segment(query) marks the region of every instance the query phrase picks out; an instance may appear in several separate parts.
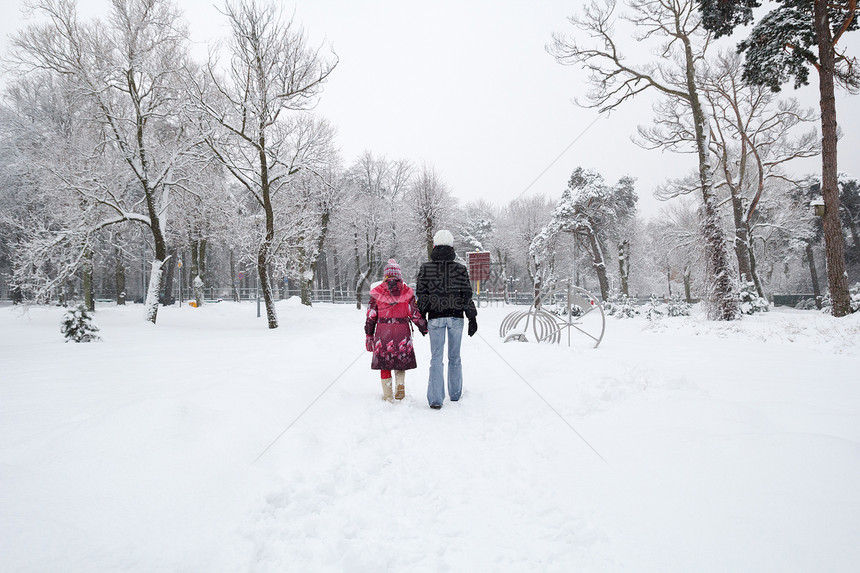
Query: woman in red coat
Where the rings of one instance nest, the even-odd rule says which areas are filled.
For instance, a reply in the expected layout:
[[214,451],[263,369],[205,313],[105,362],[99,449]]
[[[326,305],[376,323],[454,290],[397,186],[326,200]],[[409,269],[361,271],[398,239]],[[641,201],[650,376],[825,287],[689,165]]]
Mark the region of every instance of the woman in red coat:
[[[401,270],[394,259],[390,259],[383,272],[383,282],[371,290],[365,328],[367,350],[373,353],[371,369],[381,371],[383,399],[390,401],[394,398],[401,400],[405,395],[405,370],[416,368],[417,364],[413,346],[410,321],[416,325],[423,336],[427,334],[427,324],[418,309],[414,291],[402,281]],[[392,369],[396,378],[396,392],[392,395]]]

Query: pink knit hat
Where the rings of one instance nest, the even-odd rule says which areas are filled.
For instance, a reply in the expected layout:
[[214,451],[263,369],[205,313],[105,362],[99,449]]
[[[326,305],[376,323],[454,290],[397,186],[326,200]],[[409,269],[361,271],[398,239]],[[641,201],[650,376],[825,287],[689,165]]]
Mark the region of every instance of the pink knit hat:
[[401,269],[394,258],[388,260],[386,267],[384,268],[383,275],[385,281],[389,278],[395,278],[402,279]]

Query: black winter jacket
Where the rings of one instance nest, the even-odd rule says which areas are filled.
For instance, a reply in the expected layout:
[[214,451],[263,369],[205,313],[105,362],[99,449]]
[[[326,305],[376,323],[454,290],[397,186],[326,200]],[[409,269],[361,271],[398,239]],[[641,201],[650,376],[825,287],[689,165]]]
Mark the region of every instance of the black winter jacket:
[[465,315],[470,320],[476,317],[477,311],[472,298],[472,290],[466,266],[455,262],[455,252],[453,247],[441,245],[433,248],[430,261],[422,264],[417,278],[416,293],[419,311],[428,319],[447,317],[461,318]]

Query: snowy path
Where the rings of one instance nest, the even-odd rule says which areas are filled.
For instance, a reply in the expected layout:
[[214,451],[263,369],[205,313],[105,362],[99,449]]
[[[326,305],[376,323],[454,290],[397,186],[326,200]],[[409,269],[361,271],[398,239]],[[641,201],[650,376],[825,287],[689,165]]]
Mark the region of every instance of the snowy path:
[[[272,460],[265,460],[285,482],[268,499],[249,538],[257,540],[256,552],[275,570],[297,554],[314,569],[330,565],[361,571],[402,570],[412,567],[429,570],[488,570],[510,568],[569,569],[602,537],[589,526],[588,509],[583,507],[585,492],[574,487],[584,479],[581,465],[604,471],[603,464],[481,341],[466,343],[464,377],[468,384],[460,403],[446,402],[441,412],[427,408],[425,380],[409,373],[407,398],[400,405],[380,402],[374,377],[368,385],[365,360],[345,377],[344,381],[270,451]],[[289,460],[314,460],[314,468],[292,466]],[[315,515],[312,528],[301,517]],[[260,536],[260,529],[275,534]]]
[[605,342],[596,351],[518,343],[502,344],[495,334],[504,309],[482,309],[480,332],[463,344],[465,391],[461,401],[434,412],[425,401],[428,340],[418,339],[419,369],[407,375],[407,398],[401,403],[382,403],[377,375],[369,371],[361,333],[362,313],[345,307],[298,308],[291,300],[280,307],[282,328],[265,331],[249,305],[214,304],[202,309],[163,309],[156,328],[141,323],[132,309],[104,309],[95,315],[106,342],[86,345],[63,344],[57,332],[58,309],[33,309],[26,318],[5,307],[0,315],[0,571],[757,571],[855,571],[860,563],[860,376],[860,323],[855,316],[838,323],[817,314],[772,314],[731,325],[714,325],[693,317],[650,326],[644,320],[610,321]]

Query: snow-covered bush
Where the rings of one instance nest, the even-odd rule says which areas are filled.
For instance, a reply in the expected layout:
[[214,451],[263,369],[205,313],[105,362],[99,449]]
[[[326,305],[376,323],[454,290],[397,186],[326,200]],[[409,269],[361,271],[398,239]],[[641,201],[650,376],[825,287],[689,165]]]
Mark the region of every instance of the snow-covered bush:
[[[860,282],[859,282],[849,286],[850,298],[850,308],[852,313],[860,311]],[[829,292],[823,297],[822,304],[822,312],[829,314],[832,312],[832,300]]]
[[617,291],[611,292],[607,300],[603,302],[604,313],[609,316],[614,316],[617,318],[632,318],[640,313],[628,296]]
[[98,341],[102,339],[96,333],[100,330],[93,322],[90,313],[84,304],[79,304],[77,307],[64,313],[61,324],[61,330],[67,341],[82,342]]
[[659,319],[663,317],[664,312],[659,308],[663,305],[661,299],[656,296],[652,294],[649,301],[645,306],[645,316],[649,321]]
[[808,298],[799,301],[794,308],[800,310],[813,310],[817,308],[816,302],[814,298]]
[[759,296],[754,282],[746,280],[746,276],[742,276],[739,297],[741,311],[746,314],[751,315],[757,312],[767,312],[769,309],[769,303],[766,299]]
[[641,313],[627,295],[623,294],[618,297],[618,298],[613,307],[613,311],[612,315],[619,319],[626,318],[632,318]]
[[692,305],[682,299],[681,294],[674,294],[672,296],[667,304],[666,312],[668,317],[690,316]]
[[[555,303],[548,305],[543,305],[542,309],[560,317],[567,317],[567,308],[566,304],[560,303]],[[571,304],[571,315],[575,318],[583,315],[584,313],[582,307],[576,304]]]
[[615,313],[618,302],[619,296],[619,292],[610,292],[609,296],[603,303],[603,309],[605,314],[612,317]]

